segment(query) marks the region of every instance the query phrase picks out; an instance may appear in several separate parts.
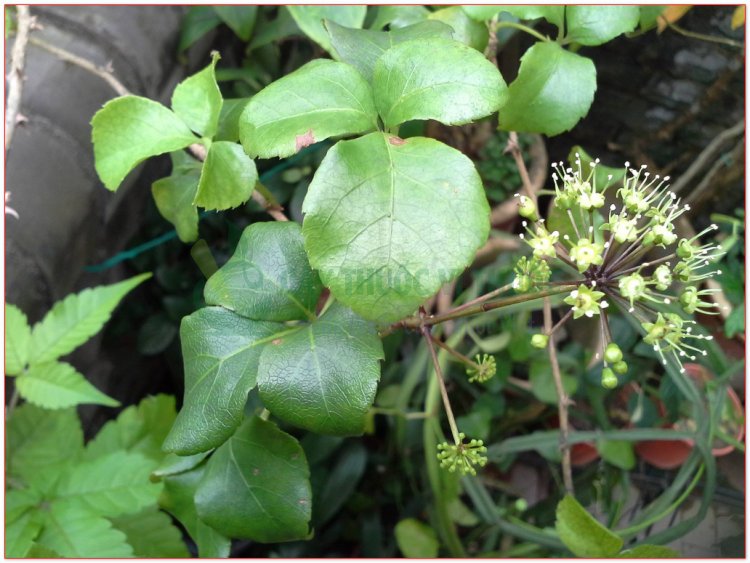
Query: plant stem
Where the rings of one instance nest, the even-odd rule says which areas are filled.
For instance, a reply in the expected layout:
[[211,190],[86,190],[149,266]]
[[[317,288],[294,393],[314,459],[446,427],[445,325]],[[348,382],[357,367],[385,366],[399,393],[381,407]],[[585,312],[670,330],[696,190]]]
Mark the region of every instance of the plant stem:
[[452,312],[455,313],[459,311],[465,310],[472,306],[489,300],[500,295],[501,294],[511,290],[513,288],[513,284],[511,283],[496,289],[488,293],[471,300],[453,309]]
[[511,130],[505,150],[506,154],[508,151],[512,156],[515,162],[521,178],[523,187],[523,190],[530,199],[536,204],[537,198],[531,183],[530,177],[521,153],[517,132]]
[[[7,154],[15,127],[18,122],[24,81],[24,70],[26,47],[29,40],[29,35],[31,27],[31,18],[28,6],[20,5],[16,7],[17,17],[17,28],[15,41],[11,53],[9,71],[7,76],[8,86],[5,122],[5,150]],[[11,17],[7,13],[5,17]]]
[[451,406],[440,365],[436,353],[429,327],[423,325],[420,329],[428,347],[431,356],[436,377],[439,384],[440,391],[454,442],[457,445],[461,444],[459,433]]
[[573,313],[572,307],[552,328],[547,335],[551,337],[557,330],[569,320]]
[[444,350],[466,365],[473,368],[478,369],[480,368],[480,365],[473,361],[469,358],[454,349],[440,339],[431,334],[430,335],[432,341]]
[[[560,448],[562,455],[562,466],[563,480],[566,491],[570,494],[574,494],[571,463],[570,448],[568,441],[569,428],[568,411],[569,399],[564,388],[556,352],[554,338],[549,338],[547,346],[554,381],[558,397],[558,405],[560,428]],[[544,304],[544,324],[546,333],[550,333],[552,329],[552,318],[551,303],[548,297],[545,297]]]
[[543,36],[542,34],[531,28],[522,24],[514,22],[509,22],[498,22],[495,27],[496,31],[502,28],[514,28],[525,32],[533,36],[542,41],[551,41],[548,37]]
[[740,42],[727,38],[713,36],[690,31],[678,26],[674,23],[670,22],[663,18],[660,18],[664,21],[666,21],[668,27],[674,31],[684,36],[704,41],[722,44],[742,49],[745,45]]

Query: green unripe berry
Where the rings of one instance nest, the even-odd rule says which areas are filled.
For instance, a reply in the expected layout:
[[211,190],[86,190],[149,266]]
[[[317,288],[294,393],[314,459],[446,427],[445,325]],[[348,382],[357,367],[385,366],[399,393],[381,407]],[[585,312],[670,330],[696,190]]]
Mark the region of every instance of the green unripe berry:
[[548,343],[549,337],[543,334],[534,334],[531,339],[531,345],[536,348],[542,349],[546,347]]
[[520,196],[519,215],[532,221],[537,221],[539,218],[536,206],[534,202],[529,198],[525,196]]
[[610,342],[605,349],[604,356],[605,361],[610,364],[614,364],[621,361],[623,357],[623,354],[619,346],[615,342]]
[[628,367],[627,363],[624,361],[617,361],[612,367],[613,371],[617,374],[619,375],[623,375],[627,373]]
[[602,374],[601,383],[604,388],[608,389],[612,389],[616,387],[618,383],[617,377],[612,370],[612,369],[607,367],[603,369]]
[[515,501],[514,505],[515,509],[520,513],[521,513],[527,510],[528,506],[528,505],[527,501],[523,498],[519,498]]

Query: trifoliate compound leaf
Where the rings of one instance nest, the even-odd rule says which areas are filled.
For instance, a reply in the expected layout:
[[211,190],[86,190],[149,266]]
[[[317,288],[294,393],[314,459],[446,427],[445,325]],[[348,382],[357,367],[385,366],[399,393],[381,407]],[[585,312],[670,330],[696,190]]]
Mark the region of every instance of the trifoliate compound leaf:
[[182,539],[182,532],[174,526],[170,517],[155,506],[149,506],[141,511],[134,513],[111,518],[112,526],[126,535],[127,541],[133,549],[134,557],[151,559],[164,558],[186,558],[190,556],[186,546]]
[[447,282],[459,275],[486,241],[489,231],[489,208],[480,178],[472,162],[458,151],[432,139],[416,137],[405,140],[382,133],[374,133],[358,139],[340,142],[328,152],[309,187],[303,207],[304,214],[303,235],[310,262],[335,297],[362,316],[380,323],[394,322],[412,313]]

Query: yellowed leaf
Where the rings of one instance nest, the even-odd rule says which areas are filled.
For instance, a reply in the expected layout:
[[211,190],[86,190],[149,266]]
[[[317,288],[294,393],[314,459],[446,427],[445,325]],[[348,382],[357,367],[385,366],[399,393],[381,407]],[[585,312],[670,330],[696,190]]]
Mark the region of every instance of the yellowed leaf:
[[657,19],[657,23],[658,33],[662,33],[666,29],[669,24],[676,22],[684,16],[692,7],[691,5],[669,5]]
[[745,5],[739,5],[735,10],[732,17],[731,22],[731,28],[736,29],[744,25],[745,21]]

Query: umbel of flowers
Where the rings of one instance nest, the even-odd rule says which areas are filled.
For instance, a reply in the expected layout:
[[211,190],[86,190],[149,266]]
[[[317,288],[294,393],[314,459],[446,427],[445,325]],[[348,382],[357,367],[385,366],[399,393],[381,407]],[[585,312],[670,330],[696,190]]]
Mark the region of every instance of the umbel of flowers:
[[[570,282],[552,282],[559,285],[570,284],[571,290],[563,302],[571,308],[550,332],[534,335],[531,343],[540,348],[546,346],[550,335],[570,318],[599,317],[603,345],[596,355],[603,361],[602,384],[610,389],[618,384],[617,375],[625,374],[628,368],[618,344],[612,341],[606,310],[612,303],[637,319],[644,333],[644,341],[653,347],[665,365],[671,357],[683,372],[682,362],[706,354],[695,341],[712,337],[692,333],[695,322],[673,312],[666,312],[664,306],[674,303],[687,315],[695,313],[716,314],[717,305],[709,299],[712,290],[698,288],[702,281],[721,272],[710,268],[721,254],[719,245],[699,244],[700,237],[718,228],[715,224],[690,239],[680,239],[675,231],[675,219],[690,209],[668,186],[669,177],[651,176],[645,165],[635,169],[625,162],[625,175],[619,188],[614,188],[611,174],[603,186],[597,186],[596,160],[585,173],[577,153],[575,167],[565,167],[562,162],[553,164],[555,192],[553,204],[567,216],[574,236],[548,230],[532,199],[517,194],[526,234],[520,235],[532,249],[532,258],[521,258],[517,265],[514,286],[518,292],[539,289],[549,285],[550,265],[554,264],[571,273]],[[646,262],[646,256],[658,247],[662,256]],[[605,215],[605,224],[595,225],[595,213]],[[607,199],[615,201],[604,210]]]

